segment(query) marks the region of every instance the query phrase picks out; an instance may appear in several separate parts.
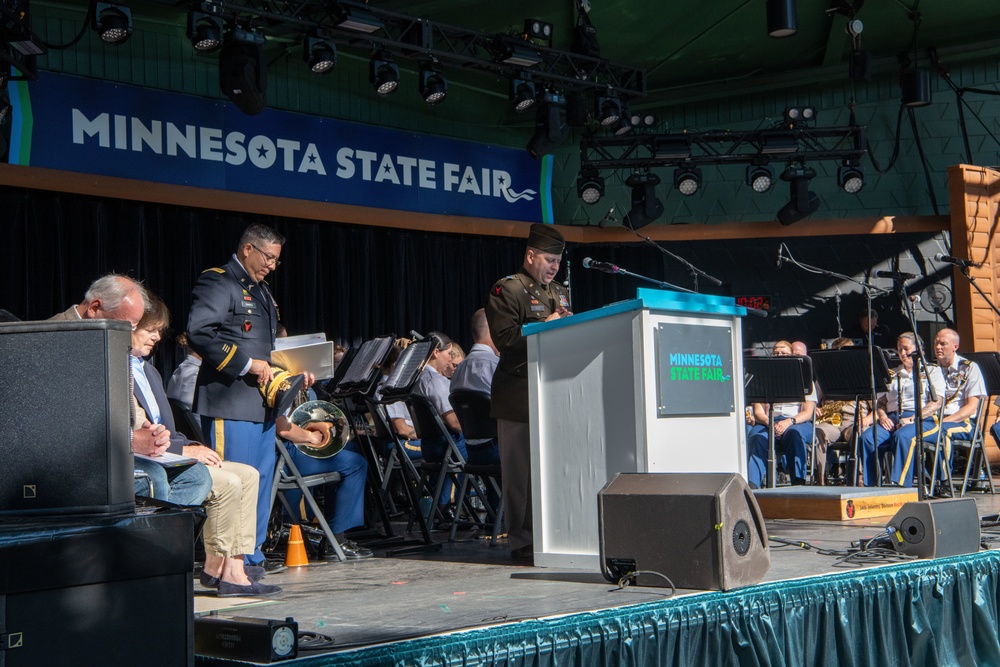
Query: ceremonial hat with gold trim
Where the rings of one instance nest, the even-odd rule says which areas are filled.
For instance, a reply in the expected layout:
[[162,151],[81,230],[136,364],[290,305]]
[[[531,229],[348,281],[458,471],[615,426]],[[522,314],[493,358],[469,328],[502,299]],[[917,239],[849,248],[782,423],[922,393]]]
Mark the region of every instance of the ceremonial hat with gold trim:
[[274,410],[275,416],[283,414],[289,410],[299,392],[302,388],[306,377],[301,374],[293,376],[290,372],[279,367],[272,366],[273,378],[267,383],[258,385],[266,406]]

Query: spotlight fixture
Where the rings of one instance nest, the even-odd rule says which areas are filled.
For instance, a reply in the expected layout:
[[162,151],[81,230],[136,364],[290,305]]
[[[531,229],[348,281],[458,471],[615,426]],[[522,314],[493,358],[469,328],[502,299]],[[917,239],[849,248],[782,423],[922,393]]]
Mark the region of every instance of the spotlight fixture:
[[819,208],[820,201],[817,195],[809,190],[809,181],[816,176],[815,170],[798,163],[790,163],[780,178],[790,183],[790,201],[776,213],[776,219],[784,226],[790,225],[809,216]]
[[517,77],[510,79],[509,92],[509,99],[514,105],[515,111],[519,113],[526,111],[534,105],[536,100],[536,88],[528,73],[522,71]]
[[656,125],[656,115],[649,113],[644,114],[634,113],[631,117],[631,124],[635,127],[641,127],[650,128]]
[[524,37],[528,39],[544,43],[546,46],[551,47],[553,40],[553,24],[535,19],[525,19],[524,24]]
[[774,38],[783,38],[797,34],[797,17],[795,0],[767,0],[766,9],[768,34]]
[[597,169],[590,167],[583,167],[577,180],[577,185],[578,195],[586,204],[593,204],[599,201],[603,195],[605,190],[605,182],[603,177],[599,173]]
[[376,90],[378,94],[383,95],[391,94],[397,90],[399,83],[399,67],[393,62],[391,54],[383,50],[375,53],[372,58],[370,64],[370,82]]
[[746,171],[746,182],[755,192],[764,193],[770,190],[774,182],[774,174],[772,169],[766,165],[748,165]]
[[784,109],[784,120],[787,125],[794,125],[814,121],[816,117],[816,111],[814,107],[810,106],[791,106]]
[[595,116],[602,126],[610,126],[618,122],[622,115],[622,106],[621,102],[618,98],[610,96],[598,96],[595,100]]
[[838,184],[846,192],[850,194],[855,194],[862,190],[865,184],[865,174],[861,167],[857,164],[850,161],[845,161],[842,166],[838,168]]
[[361,8],[349,7],[333,0],[327,3],[327,8],[330,15],[337,27],[352,31],[370,34],[376,32],[384,27],[384,23],[371,12]]
[[531,67],[542,62],[543,58],[527,42],[497,34],[493,42],[493,53],[494,61],[520,67]]
[[425,62],[420,65],[419,80],[419,90],[424,99],[427,104],[436,104],[444,101],[447,96],[447,83],[441,72],[441,65],[435,60]]
[[651,223],[661,216],[664,210],[662,202],[656,197],[655,188],[660,182],[660,178],[652,172],[635,173],[628,177],[625,184],[632,188],[631,195],[631,208],[625,216],[625,220],[632,229],[636,230]]
[[761,133],[761,142],[759,148],[759,153],[763,155],[778,155],[794,153],[799,151],[797,142],[794,136],[791,132],[783,131],[766,131]]
[[537,103],[536,118],[536,129],[527,146],[527,150],[532,157],[536,158],[552,152],[565,142],[570,133],[570,127],[566,121],[566,97],[556,92],[546,91]]
[[209,53],[218,49],[222,46],[224,25],[221,17],[209,13],[193,11],[188,12],[187,36],[195,50],[200,53]]
[[335,44],[327,39],[327,34],[317,31],[303,39],[303,59],[314,74],[327,74],[336,67],[337,59],[337,52]]
[[694,195],[700,187],[702,178],[701,170],[697,168],[682,167],[675,170],[674,179],[674,186],[682,195],[689,196]]
[[616,136],[621,136],[630,132],[633,128],[632,117],[623,109],[622,114],[618,121],[610,126],[610,128]]
[[131,10],[123,4],[107,2],[95,2],[93,9],[93,29],[106,44],[119,45],[127,41],[133,30],[132,15]]

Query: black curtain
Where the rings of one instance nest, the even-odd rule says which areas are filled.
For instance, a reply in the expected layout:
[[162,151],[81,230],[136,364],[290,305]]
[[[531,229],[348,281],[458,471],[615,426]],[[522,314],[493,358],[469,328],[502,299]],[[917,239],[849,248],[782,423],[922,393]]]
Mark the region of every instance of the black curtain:
[[[23,319],[45,319],[81,300],[92,279],[111,271],[135,276],[166,302],[173,316],[172,331],[184,330],[193,285],[200,271],[223,264],[234,250],[243,229],[253,221],[269,224],[287,237],[280,268],[269,278],[281,311],[281,319],[292,334],[324,331],[329,339],[351,346],[375,336],[441,330],[467,348],[471,345],[469,316],[484,304],[491,284],[520,267],[524,239],[424,232],[266,216],[0,186],[0,222],[7,246],[0,268],[0,305]],[[699,280],[700,292],[724,295],[766,295],[775,309],[770,318],[746,318],[743,325],[745,343],[783,338],[803,340],[811,346],[838,335],[837,313],[846,327],[855,327],[864,302],[859,292],[846,289],[842,303],[816,296],[837,282],[786,265],[778,272],[775,265],[779,240],[752,240],[673,242],[663,245],[724,282],[720,288]],[[583,257],[616,263],[634,272],[690,289],[695,282],[684,266],[649,243],[569,245],[567,256],[574,311],[581,312],[635,296],[636,287],[649,285],[635,279],[583,269]],[[799,260],[852,276],[901,253],[923,262],[918,245],[933,234],[900,234],[883,236],[783,239]],[[894,334],[905,329],[896,297],[879,297],[882,320]],[[153,361],[168,374],[177,362],[169,336]],[[925,274],[917,289],[951,274]]]

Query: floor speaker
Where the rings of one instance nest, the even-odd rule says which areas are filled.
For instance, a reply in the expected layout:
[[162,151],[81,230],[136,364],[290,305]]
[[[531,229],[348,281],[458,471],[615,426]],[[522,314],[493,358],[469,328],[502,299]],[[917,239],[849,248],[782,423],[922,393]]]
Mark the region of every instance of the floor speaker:
[[725,590],[761,582],[771,565],[767,533],[761,512],[747,482],[736,473],[619,473],[598,494],[601,568],[606,579],[615,583],[630,572],[639,572],[634,584],[665,587],[663,579],[649,572],[665,575],[678,589]]
[[66,514],[127,512],[134,510],[133,461],[130,444],[129,409],[132,403],[129,389],[131,332],[128,323],[108,320],[82,320],[11,323],[0,324],[0,446],[4,451],[0,474],[0,514]]
[[904,504],[887,525],[895,551],[920,558],[937,558],[978,552],[980,548],[980,521],[975,500],[970,497],[929,501],[911,502]]

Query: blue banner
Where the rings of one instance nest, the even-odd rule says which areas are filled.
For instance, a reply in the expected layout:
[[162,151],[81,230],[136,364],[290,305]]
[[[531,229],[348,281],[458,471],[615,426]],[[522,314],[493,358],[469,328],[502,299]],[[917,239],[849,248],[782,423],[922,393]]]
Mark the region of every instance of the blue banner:
[[534,160],[524,151],[392,130],[373,126],[268,109],[255,116],[246,116],[229,102],[112,83],[42,71],[35,82],[10,85],[13,114],[8,161],[14,164],[262,195],[426,213],[551,223],[549,160]]

